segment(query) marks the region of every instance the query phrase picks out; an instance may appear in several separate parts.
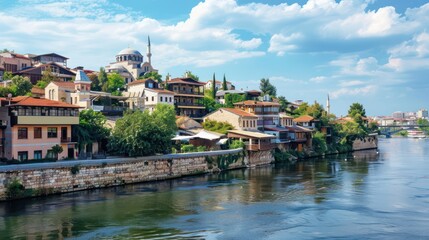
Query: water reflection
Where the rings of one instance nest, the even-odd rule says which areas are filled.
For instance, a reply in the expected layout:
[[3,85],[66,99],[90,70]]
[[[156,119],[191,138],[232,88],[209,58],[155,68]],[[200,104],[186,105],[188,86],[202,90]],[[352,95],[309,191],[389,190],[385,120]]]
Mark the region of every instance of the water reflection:
[[[380,155],[375,151],[365,151],[288,164],[238,170],[218,174],[190,177],[168,181],[131,185],[113,188],[78,192],[49,197],[0,204],[0,239],[57,239],[66,238],[89,239],[142,239],[179,239],[236,238],[245,234],[251,239],[269,238],[276,239],[291,236],[303,236],[307,238],[326,237],[370,238],[391,232],[397,234],[398,229],[413,229],[414,236],[424,236],[424,230],[417,227],[428,222],[428,209],[422,207],[429,202],[428,176],[421,168],[428,165],[420,161],[422,155],[427,153],[427,142],[421,142],[417,152],[413,151],[412,158],[417,161],[411,172],[403,170],[403,160],[397,154],[392,157],[394,151],[407,151],[413,143],[403,142],[399,148],[396,141],[381,143]],[[399,223],[396,219],[417,219],[421,222],[416,225]],[[392,187],[391,184],[409,184],[401,187]],[[410,173],[417,180],[409,180]]]

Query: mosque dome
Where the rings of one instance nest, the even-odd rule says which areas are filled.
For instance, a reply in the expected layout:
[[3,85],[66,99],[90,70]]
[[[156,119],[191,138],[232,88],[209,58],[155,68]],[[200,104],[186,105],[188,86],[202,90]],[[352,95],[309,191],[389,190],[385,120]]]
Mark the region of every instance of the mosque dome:
[[142,54],[138,51],[134,49],[128,48],[126,48],[122,50],[116,55],[137,55],[142,56]]

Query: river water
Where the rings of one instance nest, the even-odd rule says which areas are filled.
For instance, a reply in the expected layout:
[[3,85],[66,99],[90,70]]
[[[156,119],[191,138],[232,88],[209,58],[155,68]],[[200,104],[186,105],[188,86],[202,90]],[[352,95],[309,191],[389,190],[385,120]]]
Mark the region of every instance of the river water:
[[79,192],[0,204],[0,239],[317,239],[429,239],[429,140],[397,139],[381,139],[378,151],[363,151],[350,154],[310,160],[293,164],[269,166],[178,179],[174,180]]

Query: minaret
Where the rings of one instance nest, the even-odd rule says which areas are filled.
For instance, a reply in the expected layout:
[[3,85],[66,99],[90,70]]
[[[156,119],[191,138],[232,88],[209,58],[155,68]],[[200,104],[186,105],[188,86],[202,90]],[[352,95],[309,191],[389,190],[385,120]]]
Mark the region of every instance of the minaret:
[[151,51],[151,47],[150,38],[148,35],[148,39],[147,52],[148,63],[151,65],[151,55],[152,57]]
[[328,116],[330,113],[330,104],[329,93],[327,96],[326,111]]

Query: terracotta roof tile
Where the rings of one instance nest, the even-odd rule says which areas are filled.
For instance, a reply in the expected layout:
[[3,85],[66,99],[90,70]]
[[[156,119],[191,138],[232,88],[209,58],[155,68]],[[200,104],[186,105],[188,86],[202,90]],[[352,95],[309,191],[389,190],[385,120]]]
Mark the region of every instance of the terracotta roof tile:
[[[79,106],[78,106],[63,102],[50,100],[46,99],[42,99],[25,96],[18,96],[11,99],[12,106],[34,106],[49,107],[53,107],[74,108],[79,108]],[[5,98],[0,98],[3,101],[9,101]]]
[[150,88],[146,88],[145,90],[152,91],[160,93],[169,94],[174,95],[175,93],[171,91],[163,89]]
[[314,118],[308,115],[304,115],[302,116],[301,116],[292,120],[295,122],[309,122],[314,120]]
[[257,116],[251,113],[249,113],[240,109],[232,108],[221,108],[221,109],[237,115],[244,117],[250,117],[257,118]]
[[75,85],[74,82],[69,82],[57,81],[53,81],[52,83],[60,87],[72,89],[75,89]]
[[35,87],[34,86],[31,90],[31,93],[35,94],[39,94],[43,95],[45,94],[45,90],[41,88]]

